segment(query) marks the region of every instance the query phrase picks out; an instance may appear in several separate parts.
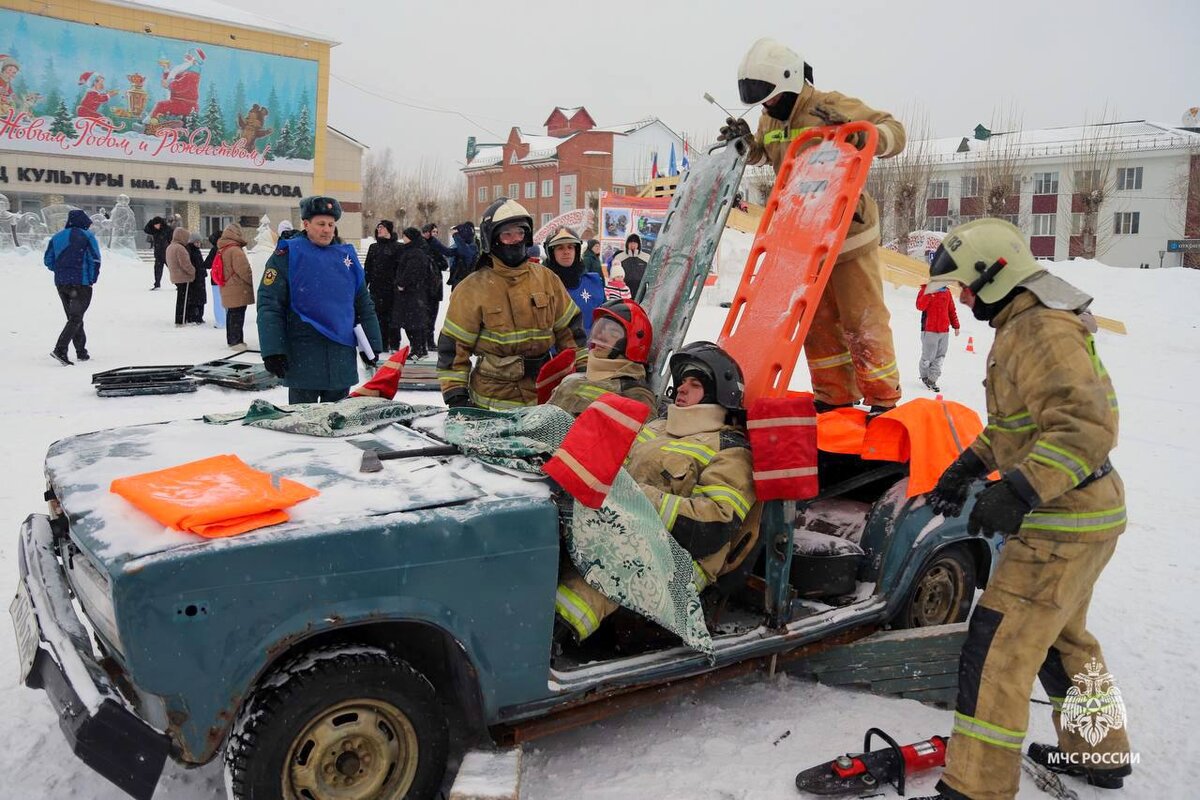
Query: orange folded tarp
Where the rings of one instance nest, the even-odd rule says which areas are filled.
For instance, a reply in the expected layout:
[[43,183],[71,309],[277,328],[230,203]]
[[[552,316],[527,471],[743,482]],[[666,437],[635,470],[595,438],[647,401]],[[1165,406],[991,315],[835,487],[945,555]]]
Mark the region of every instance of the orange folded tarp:
[[911,497],[931,491],[943,471],[982,431],[983,425],[977,413],[958,402],[920,398],[902,404],[867,423],[865,410],[853,408],[839,408],[817,415],[818,449],[828,452],[858,455],[867,460],[884,460],[910,464],[907,496]]
[[153,472],[115,479],[109,488],[165,526],[211,538],[231,536],[287,521],[289,517],[283,509],[317,495],[318,491],[297,482],[253,469],[234,455],[220,455]]

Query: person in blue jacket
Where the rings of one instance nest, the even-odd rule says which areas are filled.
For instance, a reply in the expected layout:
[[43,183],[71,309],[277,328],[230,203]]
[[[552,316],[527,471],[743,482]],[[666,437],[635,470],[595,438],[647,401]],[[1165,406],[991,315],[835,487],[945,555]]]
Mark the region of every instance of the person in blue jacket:
[[300,202],[303,231],[295,237],[279,241],[264,270],[257,293],[257,321],[261,351],[266,369],[283,380],[289,391],[289,403],[335,402],[346,397],[351,386],[357,382],[355,325],[360,324],[375,355],[369,360],[364,353],[362,360],[373,367],[382,346],[380,327],[366,284],[364,271],[352,246],[335,241],[335,226],[343,211],[339,202],[330,196],[310,196]]
[[602,275],[588,271],[581,257],[582,241],[570,228],[562,227],[545,242],[547,256],[545,264],[560,278],[572,299],[581,311],[585,335],[590,334],[592,323],[592,311],[605,302],[604,283]]
[[83,210],[70,210],[65,227],[51,238],[44,255],[44,263],[54,274],[55,285],[67,320],[50,355],[63,366],[74,364],[68,357],[68,344],[73,342],[77,360],[86,361],[90,359],[86,344],[84,317],[92,299],[93,287],[98,278],[101,264],[101,254],[96,237],[88,230],[92,221]]

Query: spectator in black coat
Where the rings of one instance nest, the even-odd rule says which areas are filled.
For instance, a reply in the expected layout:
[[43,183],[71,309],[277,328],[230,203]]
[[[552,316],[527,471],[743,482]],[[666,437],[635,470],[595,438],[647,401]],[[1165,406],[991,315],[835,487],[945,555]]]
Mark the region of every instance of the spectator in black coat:
[[438,309],[444,296],[441,273],[447,269],[449,264],[448,259],[453,256],[453,251],[440,241],[437,223],[428,223],[421,230],[421,234],[427,247],[432,272],[429,293],[429,308],[427,318],[427,348],[435,351],[437,346],[434,330]]
[[429,285],[436,274],[440,285],[440,273],[431,262],[428,246],[418,229],[410,227],[404,230],[404,239],[399,247],[391,317],[394,341],[399,342],[402,329],[407,336],[411,348],[410,357],[423,359],[428,353],[428,332],[431,327],[430,300],[432,293]]
[[174,229],[172,225],[161,216],[155,216],[148,221],[144,228],[154,253],[154,282],[150,290],[160,289],[163,272],[166,262],[166,251],[171,242]]
[[452,291],[465,278],[475,270],[479,256],[479,248],[476,242],[473,222],[467,221],[454,228],[452,236],[454,246],[450,249],[453,254],[451,264],[448,283]]
[[192,232],[186,246],[190,260],[196,273],[188,291],[185,312],[185,323],[196,324],[204,324],[203,316],[207,298],[207,288],[206,283],[207,275],[206,260],[202,253],[201,248],[202,236],[197,232]]
[[398,329],[394,338],[391,322],[394,291],[399,255],[400,245],[395,236],[394,222],[385,219],[378,223],[375,230],[375,242],[370,245],[364,264],[366,283],[373,302],[380,325],[384,351],[396,350],[399,344]]

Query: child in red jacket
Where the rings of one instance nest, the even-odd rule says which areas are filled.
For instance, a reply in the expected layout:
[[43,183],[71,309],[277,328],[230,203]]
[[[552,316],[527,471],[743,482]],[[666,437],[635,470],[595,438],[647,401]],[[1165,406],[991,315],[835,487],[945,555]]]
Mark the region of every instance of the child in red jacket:
[[916,301],[916,308],[922,312],[922,349],[919,367],[921,380],[931,391],[940,392],[937,382],[940,376],[948,344],[949,330],[952,326],[957,337],[960,332],[960,326],[955,307],[955,300],[949,289],[944,287],[927,295],[924,283],[920,288]]

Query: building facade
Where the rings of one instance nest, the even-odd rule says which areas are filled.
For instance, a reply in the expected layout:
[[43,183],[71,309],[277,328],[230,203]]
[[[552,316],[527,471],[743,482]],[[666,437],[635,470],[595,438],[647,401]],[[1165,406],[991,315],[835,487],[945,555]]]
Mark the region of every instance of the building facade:
[[32,212],[63,202],[92,213],[113,207],[119,194],[128,195],[139,226],[155,215],[180,214],[187,228],[207,234],[231,222],[257,226],[260,216],[297,221],[299,198],[319,192],[339,197],[347,214],[340,225],[356,233],[361,228],[361,143],[327,126],[330,47],[337,44],[324,36],[262,18],[232,7],[222,16],[219,3],[205,5],[204,16],[136,0],[80,0],[59,4],[10,0],[0,12],[0,56],[0,188],[15,213]]
[[1117,267],[1200,266],[1200,261],[1177,243],[1194,239],[1200,251],[1200,131],[1140,121],[994,134],[979,128],[979,138],[956,138],[910,143],[909,149],[929,159],[929,181],[923,204],[925,229],[944,232],[955,225],[989,213],[1009,219],[1027,234],[1035,257],[1048,259],[1095,258]]
[[468,201],[476,219],[500,196],[519,200],[533,215],[537,228],[559,215],[591,204],[602,190],[620,194],[633,193],[650,177],[652,154],[657,152],[659,170],[665,174],[671,146],[682,161],[684,140],[656,118],[626,125],[598,127],[586,108],[555,108],[544,122],[545,135],[525,134],[519,127],[512,128],[505,142],[480,145],[468,140],[468,164],[462,170],[467,180]]

